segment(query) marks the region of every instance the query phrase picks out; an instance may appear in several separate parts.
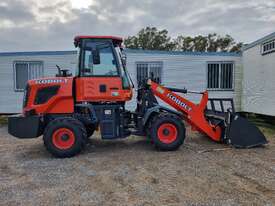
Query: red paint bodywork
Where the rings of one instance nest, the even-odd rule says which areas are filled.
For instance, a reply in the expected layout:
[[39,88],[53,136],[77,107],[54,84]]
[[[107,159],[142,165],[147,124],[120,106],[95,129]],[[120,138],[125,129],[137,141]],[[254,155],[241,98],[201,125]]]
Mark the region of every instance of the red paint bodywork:
[[[132,88],[124,89],[122,87],[122,77],[75,77],[77,78],[69,77],[57,77],[53,78],[44,78],[35,80],[31,80],[28,82],[30,90],[26,107],[22,109],[24,113],[34,109],[36,114],[69,114],[74,112],[74,102],[73,83],[75,80],[75,98],[76,102],[123,102],[131,100],[133,95]],[[46,103],[37,105],[34,103],[36,95],[39,89],[51,86],[56,86],[56,84],[60,86],[58,93],[48,100]],[[100,92],[100,85],[106,85],[106,92]],[[61,81],[59,82],[53,82],[49,83],[49,81]]]
[[[206,90],[202,95],[202,96],[201,100],[199,104],[195,104],[184,98],[152,81],[150,81],[149,84],[154,94],[161,99],[183,114],[186,121],[191,125],[193,130],[196,130],[207,135],[208,136],[213,140],[218,142],[221,141],[222,130],[221,127],[213,125],[209,122],[207,121],[205,117],[204,112],[207,106],[208,100],[208,93]],[[175,101],[175,99],[179,100],[180,101]]]
[[124,40],[120,37],[112,36],[98,36],[82,35],[78,35],[80,36],[76,36],[74,39],[75,45],[79,45],[77,44],[79,43],[81,39],[109,39],[113,41],[115,43],[121,45],[123,41]]
[[[133,93],[132,95],[132,90],[131,88],[127,89],[123,89],[122,86],[122,78],[120,77],[79,77],[81,78],[76,78],[76,101],[79,102],[87,101],[88,102],[119,102],[117,101],[123,102],[131,100]],[[106,92],[100,92],[100,85],[105,85],[106,87]]]
[[112,36],[102,36],[86,35],[79,35],[74,38],[75,40],[84,39],[110,39],[120,41],[122,42],[124,40],[120,37]]
[[[28,81],[30,92],[28,98],[27,104],[25,108],[23,108],[23,113],[25,113],[29,111],[34,109],[37,115],[38,114],[48,114],[73,113],[74,111],[74,106],[73,91],[72,93],[73,87],[73,77],[57,77],[53,78],[43,78],[35,80],[32,80]],[[51,86],[54,86],[59,85],[60,87],[56,96],[55,94],[52,98],[51,98],[45,103],[44,104],[36,105],[34,103],[36,94],[39,89]],[[52,81],[56,81],[56,80],[61,82],[56,82],[48,83],[46,82]]]

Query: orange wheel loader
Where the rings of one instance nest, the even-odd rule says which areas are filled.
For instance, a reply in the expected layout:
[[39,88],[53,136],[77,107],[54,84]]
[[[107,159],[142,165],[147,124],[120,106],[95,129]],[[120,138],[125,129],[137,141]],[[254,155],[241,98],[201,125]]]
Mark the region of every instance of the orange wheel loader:
[[[242,117],[234,112],[234,105],[230,99],[209,99],[207,91],[199,93],[202,97],[199,104],[194,104],[178,93],[188,93],[187,89],[168,88],[160,85],[155,81],[153,76],[138,86],[137,93],[137,105],[135,111],[127,111],[124,104],[132,99],[134,86],[126,68],[126,60],[122,47],[122,38],[110,36],[77,36],[73,41],[78,50],[78,69],[75,77],[66,70],[57,66],[58,72],[55,77],[36,79],[28,81],[25,90],[23,104],[23,113],[18,116],[11,116],[8,121],[9,134],[19,138],[36,138],[42,135],[45,147],[54,156],[62,158],[75,156],[83,150],[89,137],[93,135],[95,130],[100,129],[102,139],[112,139],[125,138],[132,134],[143,136],[147,136],[158,150],[169,151],[178,149],[183,143],[185,139],[185,123],[190,124],[192,128],[206,135],[214,141],[230,144],[236,147],[246,148],[267,144],[266,138],[257,128]],[[233,104],[231,110],[225,110],[222,101],[229,101]],[[216,111],[214,101],[218,101],[221,105],[222,111]],[[158,97],[173,108],[163,106],[158,103]],[[212,107],[208,108],[209,101]]]

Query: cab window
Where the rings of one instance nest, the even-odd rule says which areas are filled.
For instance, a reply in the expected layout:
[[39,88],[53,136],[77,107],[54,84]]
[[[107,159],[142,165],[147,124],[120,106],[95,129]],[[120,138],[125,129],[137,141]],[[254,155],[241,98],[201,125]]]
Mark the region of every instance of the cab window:
[[[95,42],[91,41],[87,41],[89,42],[86,42],[83,50],[83,72],[84,76],[118,76],[118,67],[116,59],[113,50],[112,44],[108,41],[104,41],[100,42],[100,41]],[[97,59],[95,63],[95,58]]]

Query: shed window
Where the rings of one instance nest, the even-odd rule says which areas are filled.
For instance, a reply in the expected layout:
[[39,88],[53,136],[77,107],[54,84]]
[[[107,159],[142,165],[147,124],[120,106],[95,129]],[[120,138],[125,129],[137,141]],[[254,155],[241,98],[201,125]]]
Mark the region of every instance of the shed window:
[[273,52],[275,52],[275,38],[274,40],[267,42],[263,44],[262,45],[262,55],[267,54]]
[[24,91],[24,89],[28,80],[34,79],[38,78],[43,77],[43,62],[39,61],[24,62],[22,61],[16,61],[14,64],[14,83],[15,91]]
[[155,82],[160,83],[162,82],[162,78],[163,62],[138,62],[136,63],[137,73],[137,79],[138,85],[139,85],[147,79],[153,76]]
[[231,62],[218,62],[216,63],[208,63],[207,68],[207,88],[210,89],[228,90],[232,90],[233,88],[233,72],[234,64]]

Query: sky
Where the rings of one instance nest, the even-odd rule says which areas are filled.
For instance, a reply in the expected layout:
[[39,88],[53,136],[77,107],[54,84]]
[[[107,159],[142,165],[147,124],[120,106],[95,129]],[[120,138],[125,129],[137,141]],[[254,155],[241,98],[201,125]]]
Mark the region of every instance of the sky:
[[91,35],[113,35],[125,37],[136,34],[141,29],[147,26],[154,26],[160,29],[167,29],[170,35],[174,38],[179,35],[204,35],[215,32],[222,35],[229,34],[237,41],[248,43],[253,41],[275,31],[275,0],[162,0],[45,0],[0,0],[0,52],[17,51],[69,50],[74,49],[73,44],[73,37],[80,34]]

